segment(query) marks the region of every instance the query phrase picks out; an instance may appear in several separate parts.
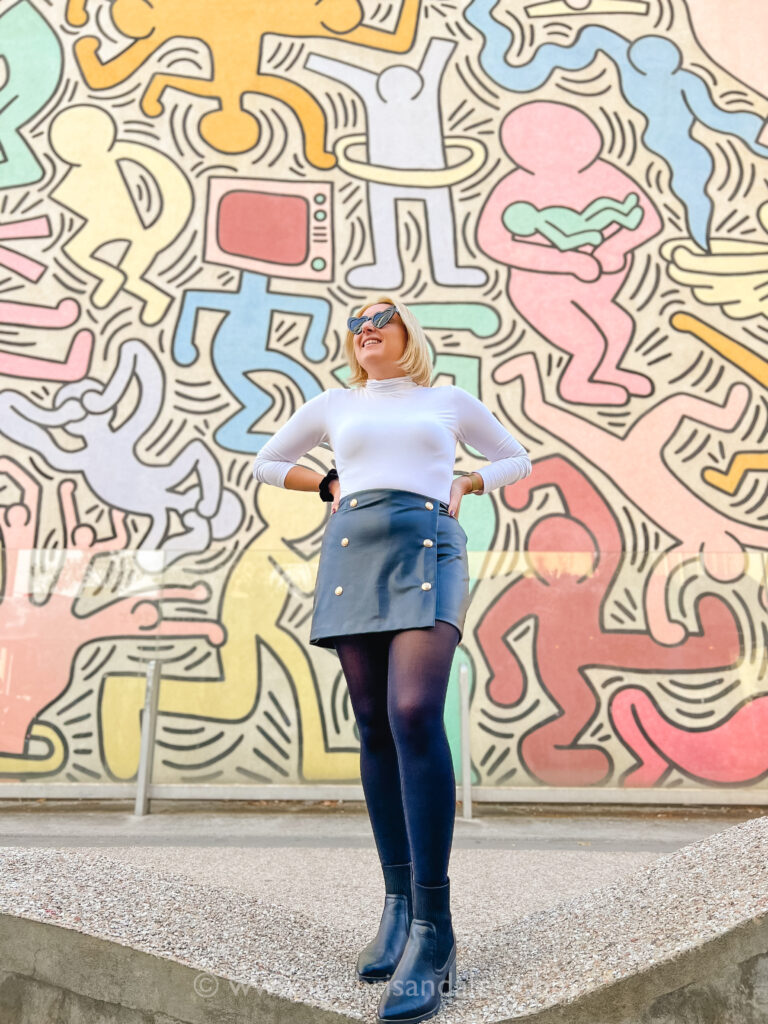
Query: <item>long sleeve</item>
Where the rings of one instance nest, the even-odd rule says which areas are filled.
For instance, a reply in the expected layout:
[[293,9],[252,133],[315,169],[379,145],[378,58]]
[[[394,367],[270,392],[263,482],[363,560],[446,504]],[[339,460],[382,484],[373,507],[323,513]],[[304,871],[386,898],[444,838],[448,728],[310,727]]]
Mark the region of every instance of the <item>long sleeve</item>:
[[475,471],[483,478],[485,492],[513,483],[530,475],[532,467],[527,451],[502,425],[484,404],[464,389],[454,385],[459,440],[479,451],[491,464]]
[[327,413],[330,392],[326,390],[311,399],[298,409],[290,418],[259,451],[253,465],[253,476],[260,482],[282,487],[288,472],[296,463],[299,458],[324,441],[329,441]]

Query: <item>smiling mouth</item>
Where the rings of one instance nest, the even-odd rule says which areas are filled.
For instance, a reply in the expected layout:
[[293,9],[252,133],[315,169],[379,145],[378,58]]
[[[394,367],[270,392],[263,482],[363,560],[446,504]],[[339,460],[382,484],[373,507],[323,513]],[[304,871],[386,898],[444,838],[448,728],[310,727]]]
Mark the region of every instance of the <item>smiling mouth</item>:
[[379,339],[370,339],[363,343],[362,348],[364,349],[369,346],[381,343]]

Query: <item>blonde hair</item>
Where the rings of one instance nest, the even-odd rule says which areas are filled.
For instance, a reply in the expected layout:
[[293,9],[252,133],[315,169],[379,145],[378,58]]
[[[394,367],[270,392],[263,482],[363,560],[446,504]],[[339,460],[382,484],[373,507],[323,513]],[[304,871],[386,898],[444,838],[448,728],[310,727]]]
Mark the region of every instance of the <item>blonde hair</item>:
[[[397,365],[419,385],[430,387],[433,369],[430,347],[423,329],[414,315],[405,304],[389,296],[379,296],[366,303],[355,315],[361,315],[370,307],[376,304],[394,305],[406,330],[407,338],[403,355]],[[355,353],[354,336],[351,331],[347,331],[344,344],[347,361],[352,371],[346,382],[350,385],[364,385],[368,378],[368,374],[358,361]]]

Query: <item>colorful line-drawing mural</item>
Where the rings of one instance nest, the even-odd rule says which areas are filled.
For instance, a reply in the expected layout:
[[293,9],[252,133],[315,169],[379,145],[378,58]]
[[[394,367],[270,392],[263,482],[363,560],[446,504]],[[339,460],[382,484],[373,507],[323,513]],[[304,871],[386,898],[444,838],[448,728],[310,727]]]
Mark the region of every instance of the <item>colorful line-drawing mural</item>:
[[[471,684],[472,783],[480,786],[638,789],[766,787],[768,759],[762,733],[768,698],[768,83],[755,39],[768,39],[768,11],[760,0],[471,0],[319,0],[250,5],[171,0],[0,0],[0,314],[0,783],[98,784],[136,779],[147,662],[162,660],[154,782],[245,784],[359,782],[359,742],[338,658],[307,643],[317,563],[328,506],[309,494],[255,485],[251,458],[299,406],[349,377],[343,353],[344,318],[374,292],[398,288],[424,325],[434,352],[434,386],[454,382],[478,397],[529,447],[535,470],[526,483],[464,501],[459,515],[468,538],[472,601],[448,692],[445,721],[459,777],[458,669],[467,666]],[[333,463],[333,450],[322,445],[301,460],[323,474]],[[481,466],[484,454],[458,445],[457,470]]]

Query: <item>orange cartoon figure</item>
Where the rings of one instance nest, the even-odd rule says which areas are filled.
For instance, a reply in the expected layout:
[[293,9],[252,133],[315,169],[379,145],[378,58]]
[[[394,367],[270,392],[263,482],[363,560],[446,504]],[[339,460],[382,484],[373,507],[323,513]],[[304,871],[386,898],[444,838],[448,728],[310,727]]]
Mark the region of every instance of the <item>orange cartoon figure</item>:
[[[254,147],[260,134],[257,119],[241,106],[244,94],[254,93],[281,100],[295,112],[303,131],[307,161],[320,169],[334,166],[336,157],[325,149],[325,116],[319,103],[306,89],[294,81],[259,71],[263,36],[268,35],[338,39],[376,49],[400,53],[410,50],[414,37],[421,0],[403,0],[396,29],[392,32],[363,24],[363,11],[359,0],[283,0],[277,4],[223,0],[215,5],[215,17],[209,0],[156,0],[152,5],[138,0],[114,0],[111,7],[114,24],[121,33],[135,41],[114,58],[104,63],[98,57],[100,39],[88,35],[75,43],[75,55],[89,87],[104,90],[125,81],[168,40],[179,37],[195,38],[207,45],[211,58],[211,78],[161,73],[153,74],[142,98],[142,110],[153,118],[163,112],[162,96],[167,87],[216,100],[219,107],[204,115],[199,125],[202,138],[217,151],[232,153],[246,152]],[[70,24],[81,26],[86,18],[84,0],[70,0],[66,11]]]

